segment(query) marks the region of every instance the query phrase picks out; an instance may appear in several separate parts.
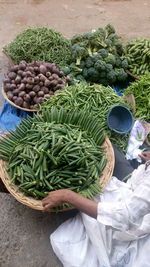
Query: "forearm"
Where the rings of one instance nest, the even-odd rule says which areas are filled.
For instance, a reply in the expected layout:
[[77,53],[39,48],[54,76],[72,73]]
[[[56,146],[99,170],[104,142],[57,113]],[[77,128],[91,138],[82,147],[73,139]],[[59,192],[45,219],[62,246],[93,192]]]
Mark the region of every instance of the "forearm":
[[90,200],[72,191],[68,191],[64,198],[64,201],[69,203],[82,212],[85,213],[90,216],[94,218],[97,218],[97,209],[98,203],[94,202],[96,201]]

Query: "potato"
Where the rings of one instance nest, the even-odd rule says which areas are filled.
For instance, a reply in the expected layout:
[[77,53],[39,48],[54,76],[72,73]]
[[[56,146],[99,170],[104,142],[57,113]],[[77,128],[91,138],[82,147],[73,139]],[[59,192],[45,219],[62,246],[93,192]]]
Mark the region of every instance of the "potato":
[[53,79],[59,79],[59,76],[57,74],[53,73],[52,75]]
[[50,98],[50,94],[45,94],[44,97],[45,98],[47,99]]
[[49,89],[48,88],[43,86],[43,88],[42,86],[40,90],[44,92],[45,94],[49,93]]
[[56,90],[64,88],[64,84],[56,84],[58,85],[54,88],[55,92]]
[[47,71],[47,69],[44,65],[40,65],[40,68],[39,66],[40,73],[41,73],[45,75]]
[[27,82],[26,87],[28,89],[32,89],[33,87],[33,85],[32,84],[28,84]]
[[34,79],[34,81],[37,85],[38,84],[40,79],[39,78],[37,75]]
[[47,72],[46,75],[46,77],[50,77],[52,75],[51,72]]
[[18,96],[19,90],[20,89],[15,89],[14,91],[13,89],[13,94],[14,96]]
[[29,94],[30,97],[32,98],[36,96],[36,93],[34,91],[30,91]]
[[24,91],[20,91],[22,92],[19,92],[18,96],[21,97],[22,97],[27,93]]
[[55,93],[53,91],[49,91],[49,95],[53,95]]
[[22,97],[18,97],[14,102],[16,105],[21,106],[22,106],[23,102],[23,101]]
[[17,75],[16,80],[15,78],[15,83],[18,84],[20,83],[22,79],[21,80],[21,76]]
[[35,85],[32,89],[35,93],[36,92],[40,91],[40,86],[39,85]]
[[21,91],[24,91],[26,86],[25,85],[24,83],[21,83],[18,88],[20,92]]
[[34,68],[31,66],[28,68],[31,73],[34,72]]
[[27,82],[27,78],[25,76],[22,80],[22,83],[26,84]]
[[57,83],[58,84],[57,80],[52,80],[50,86],[52,87],[56,87]]
[[37,74],[39,71],[39,67],[34,67],[34,70]]
[[64,83],[64,82],[60,77],[58,80],[59,85],[60,84]]
[[50,86],[50,82],[47,78],[44,83],[45,88],[46,87]]
[[12,79],[10,80],[15,80],[17,76],[18,75],[14,72],[9,72],[8,74],[8,78]]
[[25,101],[24,100],[22,106],[25,108],[29,109],[30,107],[29,103],[28,103]]
[[12,100],[15,101],[17,98],[17,96],[13,96]]
[[36,95],[33,99],[33,101],[36,105],[37,101],[37,97]]
[[37,94],[38,94],[39,97],[43,97],[44,96],[44,92],[40,90]]
[[10,87],[11,91],[12,91],[16,89],[16,85],[15,84],[11,84]]
[[19,69],[24,71],[26,68],[26,64],[22,62],[22,63],[19,64]]
[[4,84],[9,83],[12,81],[8,78],[5,78],[3,81]]
[[4,86],[4,90],[7,91],[11,90],[11,84],[10,83],[6,83]]
[[22,71],[24,70],[18,70],[17,74],[22,77],[24,72]]
[[13,93],[10,91],[8,91],[7,94],[8,99],[11,100],[13,99]]
[[45,84],[41,81],[40,83],[39,81],[39,85],[42,86]]
[[24,97],[24,102],[25,100],[28,104],[31,100],[31,98],[29,94],[25,94]]
[[34,84],[34,78],[30,77],[29,78],[28,76],[27,81],[29,84]]
[[40,81],[45,82],[46,78],[47,79],[43,74],[39,74],[38,76],[40,80]]
[[26,71],[26,76],[28,77],[32,77],[32,73],[30,71]]
[[44,102],[44,101],[43,97],[38,97],[37,100],[37,104],[40,104]]
[[62,71],[60,71],[59,74],[60,77],[63,77],[64,76],[64,72]]

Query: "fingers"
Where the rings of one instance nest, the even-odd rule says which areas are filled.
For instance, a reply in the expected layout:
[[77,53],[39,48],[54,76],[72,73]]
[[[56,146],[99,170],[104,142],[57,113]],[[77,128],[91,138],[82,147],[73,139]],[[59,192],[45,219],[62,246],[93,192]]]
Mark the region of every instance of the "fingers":
[[50,204],[46,204],[44,207],[43,205],[44,211],[48,211],[51,207],[52,208],[51,204],[49,203]]
[[142,160],[146,161],[150,160],[150,151],[145,151],[147,152],[142,152],[141,156],[140,154],[139,156]]
[[143,160],[146,161],[146,160],[145,156],[141,154],[141,155],[138,156]]
[[46,198],[42,200],[42,204],[44,208],[45,206],[51,203],[51,200],[48,198]]

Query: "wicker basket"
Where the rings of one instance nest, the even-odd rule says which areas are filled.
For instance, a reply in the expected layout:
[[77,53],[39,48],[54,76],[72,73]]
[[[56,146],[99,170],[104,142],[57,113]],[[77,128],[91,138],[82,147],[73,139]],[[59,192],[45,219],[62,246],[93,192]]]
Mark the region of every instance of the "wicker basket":
[[[43,210],[42,203],[40,200],[35,200],[34,198],[26,196],[20,191],[18,190],[16,185],[10,184],[9,177],[6,170],[6,162],[2,160],[0,160],[0,176],[4,184],[9,192],[21,203],[33,209],[39,210]],[[114,153],[110,140],[107,138],[106,138],[104,143],[103,144],[103,148],[105,149],[107,160],[107,164],[103,172],[103,174],[100,180],[100,183],[103,189],[105,186],[109,181],[112,175],[114,167],[114,161],[115,163],[114,157]],[[73,208],[67,208],[59,211],[65,211]],[[50,212],[54,212],[56,210],[51,209]]]
[[2,94],[5,100],[10,103],[10,104],[16,108],[24,111],[32,112],[36,112],[39,111],[35,109],[31,109],[23,108],[21,107],[16,105],[15,103],[8,99],[7,94],[5,92],[3,86],[2,88]]

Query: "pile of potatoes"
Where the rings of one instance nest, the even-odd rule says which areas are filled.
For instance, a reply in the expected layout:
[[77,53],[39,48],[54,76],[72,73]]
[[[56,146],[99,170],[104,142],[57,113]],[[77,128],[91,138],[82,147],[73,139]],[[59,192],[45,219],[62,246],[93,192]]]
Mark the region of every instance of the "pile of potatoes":
[[41,104],[46,100],[51,97],[57,92],[66,86],[68,78],[64,76],[64,74],[59,68],[56,64],[52,63],[40,62],[35,61],[31,63],[27,63],[26,61],[22,61],[17,65],[11,66],[4,80],[4,90],[9,100],[13,102],[18,106],[24,108],[31,109],[38,109],[40,104]]

